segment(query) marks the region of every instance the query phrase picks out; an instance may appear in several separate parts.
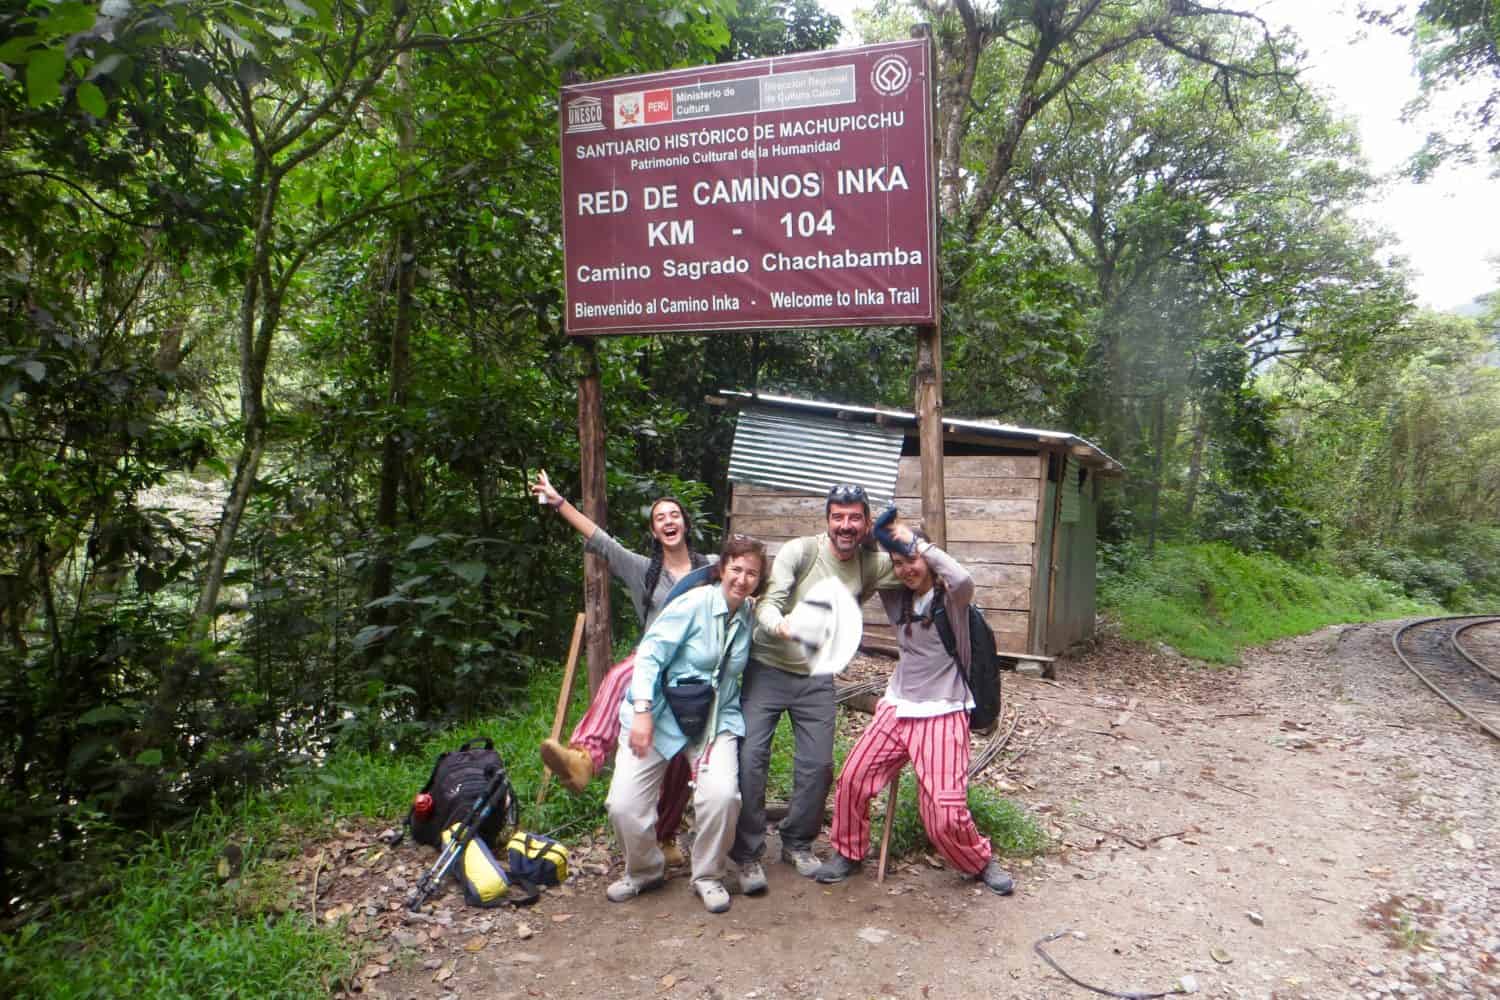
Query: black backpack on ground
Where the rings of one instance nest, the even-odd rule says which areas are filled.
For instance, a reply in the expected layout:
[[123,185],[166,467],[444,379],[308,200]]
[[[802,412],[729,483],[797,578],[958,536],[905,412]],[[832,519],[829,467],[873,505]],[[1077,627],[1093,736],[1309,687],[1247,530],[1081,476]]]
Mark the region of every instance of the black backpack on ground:
[[519,804],[514,789],[508,781],[503,763],[490,738],[475,738],[464,743],[456,750],[440,754],[426,784],[421,791],[432,796],[432,811],[424,818],[418,817],[413,808],[406,820],[414,841],[441,849],[443,830],[467,816],[477,798],[484,793],[492,778],[498,771],[505,786],[492,811],[481,825],[477,835],[490,845],[496,845],[503,830],[516,824]]
[[956,638],[946,612],[946,607],[941,604],[933,614],[933,620],[945,648],[952,657],[975,705],[969,712],[970,728],[974,731],[984,731],[994,726],[999,716],[1001,705],[1001,684],[996,643],[993,631],[977,607],[968,604],[970,649],[970,668],[966,676],[957,653]]

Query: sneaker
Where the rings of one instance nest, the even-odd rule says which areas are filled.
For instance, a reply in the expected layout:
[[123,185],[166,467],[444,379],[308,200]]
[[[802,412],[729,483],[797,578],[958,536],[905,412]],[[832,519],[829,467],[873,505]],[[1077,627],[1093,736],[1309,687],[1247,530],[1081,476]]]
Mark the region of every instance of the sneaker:
[[813,877],[814,873],[818,871],[822,864],[821,860],[809,847],[800,845],[787,845],[783,844],[781,856],[782,861],[793,865],[799,874],[805,877]]
[[703,879],[694,881],[693,886],[696,893],[702,900],[707,910],[711,913],[722,913],[728,911],[731,906],[731,898],[729,893],[720,881],[716,879]]
[[768,881],[762,864],[758,861],[751,861],[739,865],[739,879],[742,892],[747,895],[756,895],[766,892],[768,888]]
[[664,885],[665,879],[661,877],[648,880],[637,880],[625,875],[608,886],[606,890],[606,898],[612,902],[622,902],[630,900],[643,893],[659,888]]
[[676,840],[661,841],[658,845],[663,854],[666,866],[670,868],[681,867],[687,863],[683,852]]
[[833,884],[841,882],[860,870],[863,862],[850,859],[835,851],[827,861],[823,862],[812,875],[817,882],[827,884]]
[[562,744],[559,740],[549,738],[541,742],[540,751],[544,764],[559,780],[566,788],[575,793],[582,793],[594,774],[593,761],[584,749]]
[[972,877],[977,881],[982,882],[998,895],[1009,895],[1013,892],[1014,882],[1010,874],[1001,867],[997,859],[992,857],[981,872]]

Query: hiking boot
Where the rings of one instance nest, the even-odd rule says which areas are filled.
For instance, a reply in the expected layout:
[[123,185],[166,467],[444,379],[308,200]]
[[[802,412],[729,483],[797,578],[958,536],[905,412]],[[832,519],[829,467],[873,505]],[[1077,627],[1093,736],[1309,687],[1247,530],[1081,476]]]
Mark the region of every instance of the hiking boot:
[[675,839],[660,842],[658,846],[662,852],[666,866],[670,868],[683,866],[687,863],[684,853]]
[[782,861],[793,865],[799,874],[805,877],[813,877],[814,873],[818,871],[822,864],[821,860],[808,846],[783,844],[781,855]]
[[977,881],[982,882],[994,892],[1000,895],[1009,895],[1013,892],[1014,882],[1010,874],[1001,867],[997,859],[992,857],[981,872],[972,877]]
[[813,874],[813,878],[819,883],[828,884],[840,883],[861,869],[863,862],[850,859],[835,851],[827,861],[823,862]]
[[575,793],[581,793],[593,777],[594,771],[592,760],[586,751],[572,746],[565,745],[554,739],[549,738],[541,742],[540,751],[544,764],[559,780],[566,788]]
[[664,877],[646,880],[636,880],[627,875],[610,884],[606,890],[606,898],[612,902],[625,902],[643,893],[659,888],[664,885],[665,881]]
[[762,864],[758,861],[750,861],[739,865],[739,879],[742,892],[747,895],[756,895],[766,892],[768,888],[768,881]]
[[710,913],[722,913],[728,911],[731,906],[730,894],[718,879],[702,879],[694,881],[693,888]]

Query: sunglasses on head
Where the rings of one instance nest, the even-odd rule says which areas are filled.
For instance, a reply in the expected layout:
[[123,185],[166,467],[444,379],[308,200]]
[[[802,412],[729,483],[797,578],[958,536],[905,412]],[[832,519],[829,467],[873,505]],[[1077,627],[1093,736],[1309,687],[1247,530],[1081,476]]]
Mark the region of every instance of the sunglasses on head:
[[827,499],[828,503],[867,503],[867,498],[865,490],[861,485],[853,484],[836,484],[828,490]]

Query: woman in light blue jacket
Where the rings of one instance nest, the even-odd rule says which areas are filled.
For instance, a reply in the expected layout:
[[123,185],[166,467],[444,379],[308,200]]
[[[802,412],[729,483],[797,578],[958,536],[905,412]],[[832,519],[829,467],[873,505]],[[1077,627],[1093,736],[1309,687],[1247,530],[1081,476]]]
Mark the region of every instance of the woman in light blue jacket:
[[[681,752],[689,755],[695,782],[693,801],[697,832],[691,858],[693,887],[711,913],[725,912],[731,903],[722,881],[739,814],[738,743],[745,731],[740,704],[740,685],[750,646],[753,598],[765,577],[766,559],[763,544],[747,536],[734,534],[725,541],[715,572],[717,585],[699,587],[670,602],[653,622],[637,648],[629,698],[620,709],[622,732],[607,804],[625,859],[625,875],[607,888],[606,896],[619,903],[664,884],[665,861],[656,839],[656,801],[668,762]],[[705,726],[696,743],[690,743],[667,701],[666,688],[685,683],[705,683],[714,688]]]

